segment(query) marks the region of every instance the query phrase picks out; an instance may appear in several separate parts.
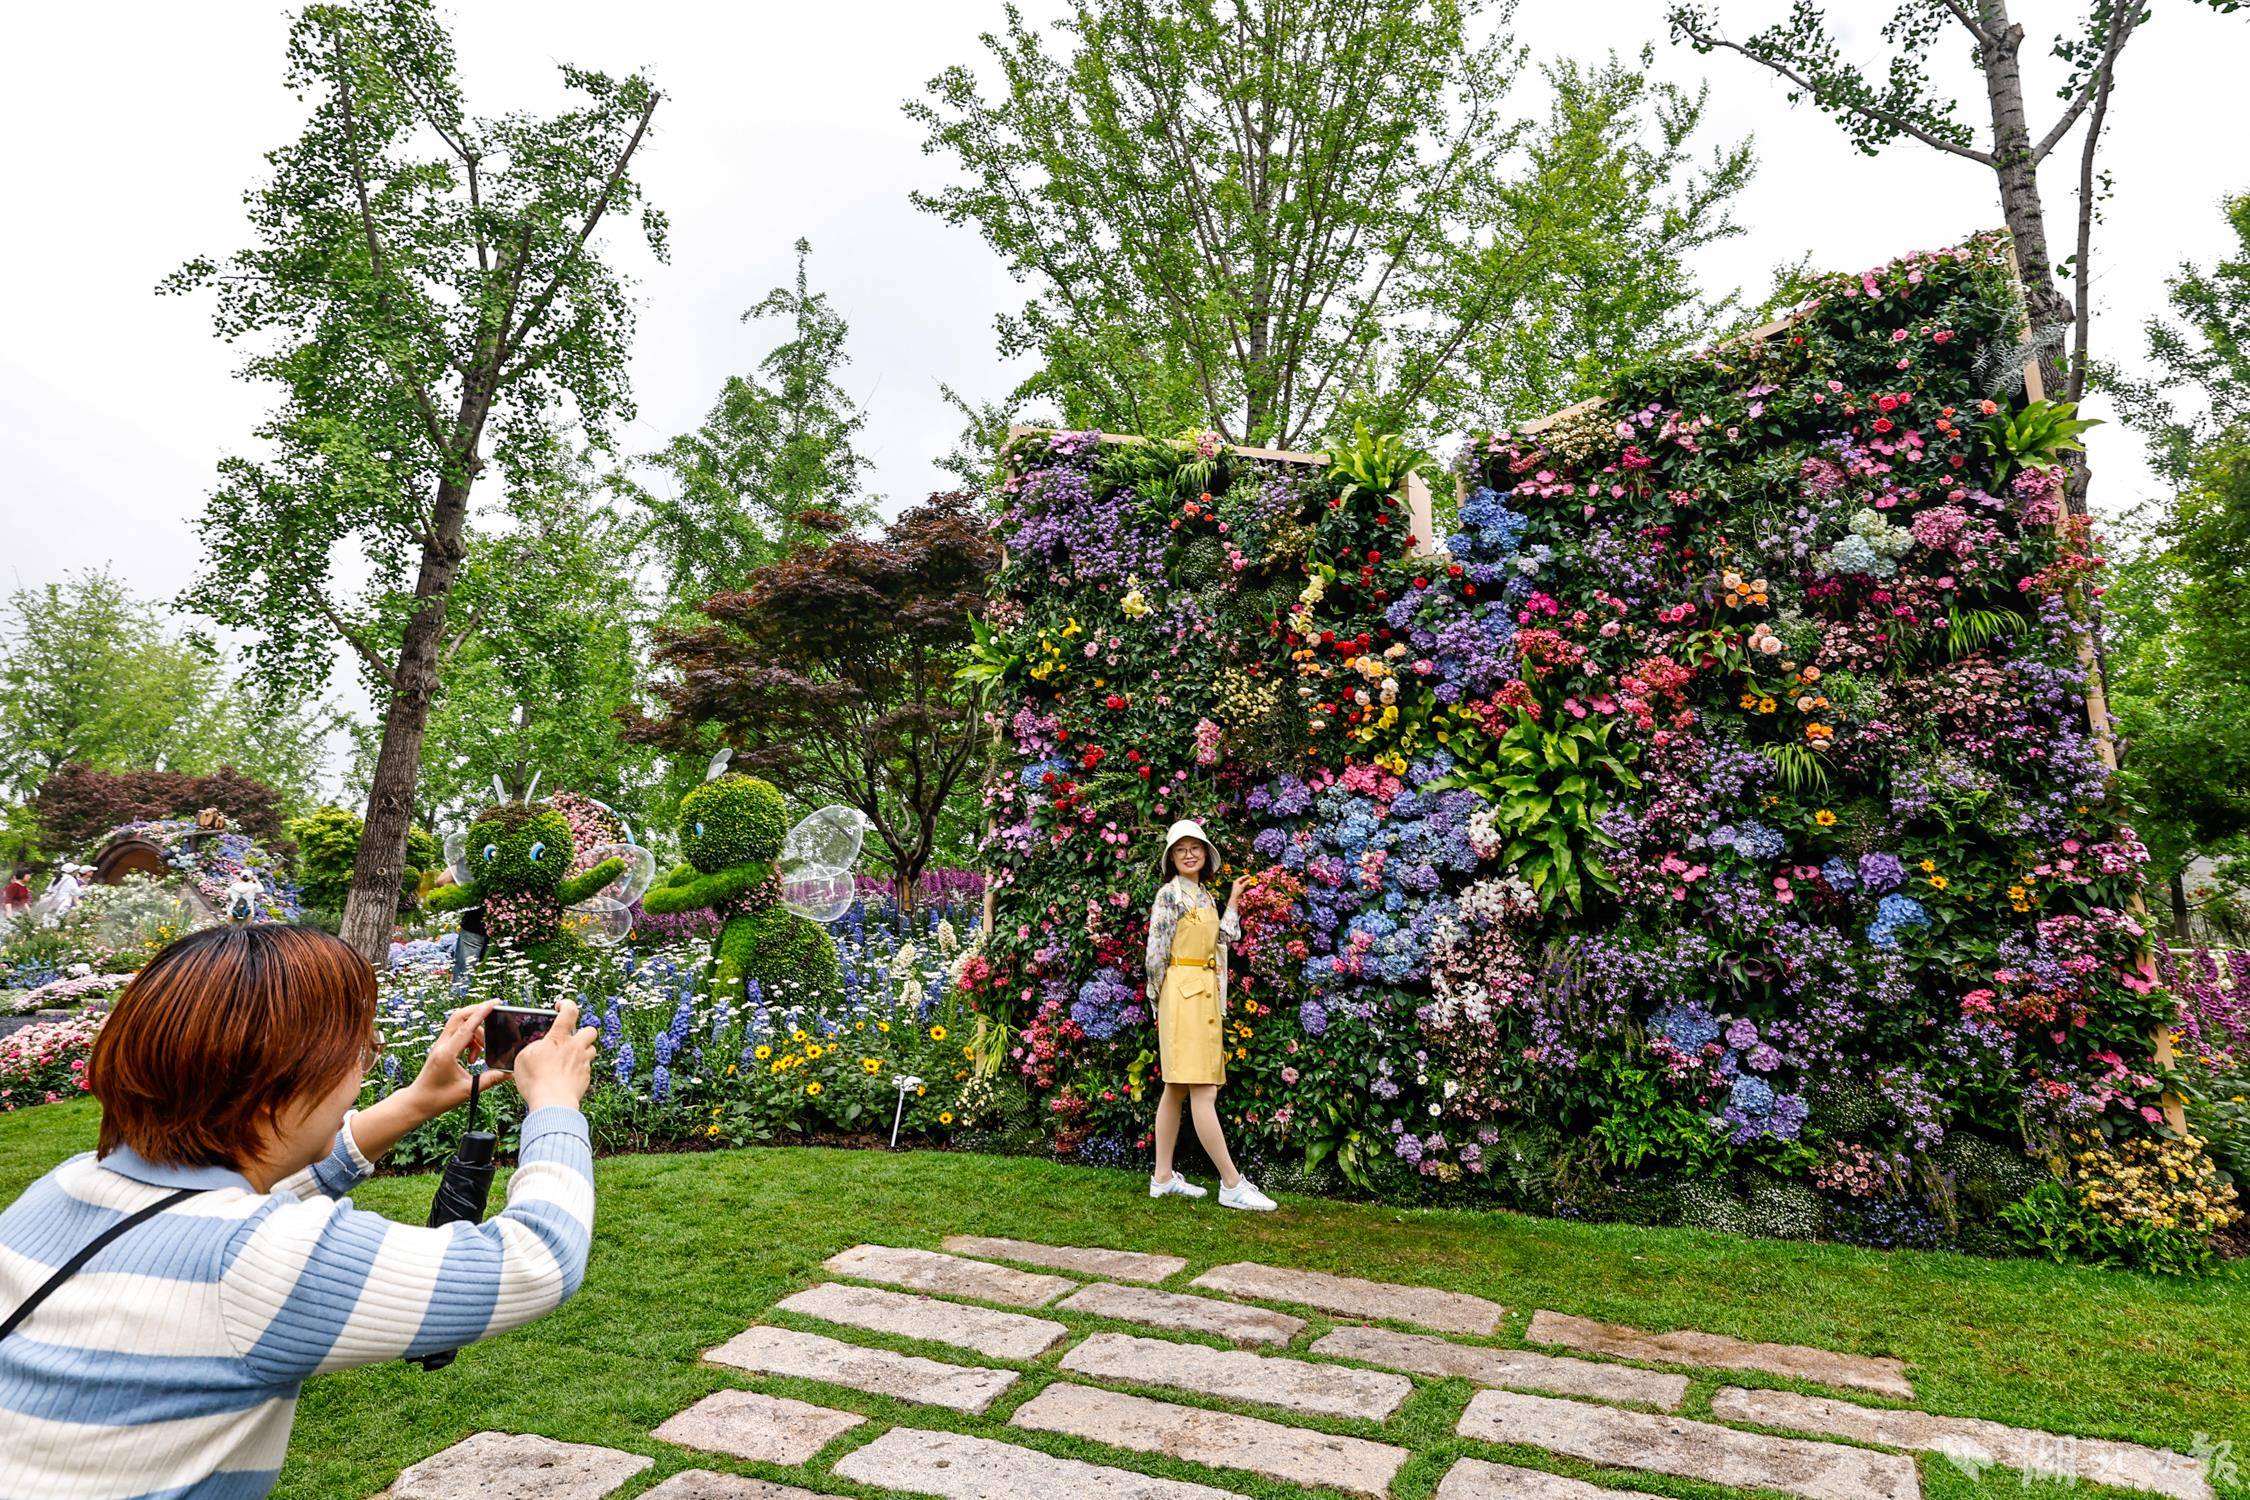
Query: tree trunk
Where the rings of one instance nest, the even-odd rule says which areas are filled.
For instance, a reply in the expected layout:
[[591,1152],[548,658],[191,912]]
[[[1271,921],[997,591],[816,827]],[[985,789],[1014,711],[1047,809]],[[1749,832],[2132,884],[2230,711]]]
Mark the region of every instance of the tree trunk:
[[2191,942],[2191,923],[2184,877],[2185,865],[2184,860],[2169,871],[2169,887],[2171,906],[2171,930],[2174,941],[2184,947]]
[[2041,379],[2048,395],[2057,395],[2066,389],[2064,370],[2056,354],[2060,332],[2072,322],[2071,306],[2056,284],[2024,102],[2019,53],[2025,32],[2009,19],[2004,0],[1984,0],[1979,9],[1992,45],[1980,45],[1980,63],[1987,87],[1997,182],[2005,224],[2015,244],[2019,282],[2025,299],[2032,337],[2039,342]]
[[[424,735],[437,680],[448,598],[465,552],[463,539],[474,460],[470,459],[469,477],[441,482],[436,495],[433,531],[424,546],[416,589],[418,605],[405,630],[386,711],[383,737],[373,774],[363,829],[341,927],[341,937],[378,968],[385,962],[404,869],[407,837],[413,817]],[[481,420],[464,423],[471,432],[481,429]]]

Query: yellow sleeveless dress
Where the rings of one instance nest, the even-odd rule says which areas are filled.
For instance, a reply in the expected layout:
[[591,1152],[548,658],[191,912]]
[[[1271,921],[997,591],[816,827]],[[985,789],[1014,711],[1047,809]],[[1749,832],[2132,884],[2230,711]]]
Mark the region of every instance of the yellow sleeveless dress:
[[1226,1076],[1219,980],[1215,965],[1221,913],[1207,901],[1183,915],[1176,926],[1158,1004],[1159,1059],[1164,1082],[1178,1084],[1223,1084]]

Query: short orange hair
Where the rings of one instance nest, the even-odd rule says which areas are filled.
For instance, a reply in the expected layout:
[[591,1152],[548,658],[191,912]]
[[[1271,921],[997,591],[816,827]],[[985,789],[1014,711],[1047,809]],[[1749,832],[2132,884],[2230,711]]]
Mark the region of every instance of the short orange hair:
[[326,1092],[357,1068],[374,1037],[375,977],[366,960],[337,938],[313,928],[272,924],[208,927],[163,948],[130,982],[97,1035],[88,1066],[88,1086],[103,1105],[98,1155],[128,1146],[151,1163],[238,1166],[254,1158],[282,1116],[301,1098]]

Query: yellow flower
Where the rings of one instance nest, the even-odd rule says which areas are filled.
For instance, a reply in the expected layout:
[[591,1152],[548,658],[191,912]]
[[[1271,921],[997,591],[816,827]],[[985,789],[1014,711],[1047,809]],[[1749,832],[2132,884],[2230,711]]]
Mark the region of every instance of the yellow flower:
[[941,1111],[938,1117],[939,1123],[944,1126],[950,1126],[954,1120],[954,1114],[950,1111]]
[[941,1024],[931,1026],[929,1035],[932,1040],[941,1042],[946,1039],[947,1029]]
[[708,1127],[705,1133],[709,1137],[716,1137],[720,1135],[721,1131],[720,1127],[714,1124]]
[[1815,813],[1814,818],[1817,825],[1824,827],[1832,827],[1837,821],[1837,817],[1831,810],[1824,808]]
[[1763,714],[1773,713],[1777,707],[1776,700],[1769,696],[1761,696],[1757,704],[1757,711]]
[[792,1032],[791,1040],[794,1042],[804,1042],[807,1038],[807,1033],[800,1029]]
[[2025,899],[2027,893],[2025,887],[2019,884],[2010,886],[2006,893],[2011,900],[2019,902]]
[[738,1064],[729,1063],[725,1075],[731,1077],[736,1075],[738,1071]]
[[772,1050],[769,1044],[760,1044],[755,1048],[754,1057],[761,1062],[767,1060],[772,1056]]
[[1926,874],[1935,870],[1935,864],[1933,859],[1925,858],[1919,862],[1918,868]]
[[884,1033],[888,1034],[891,1025],[887,1022],[878,1022],[878,1031]]
[[817,1096],[823,1091],[823,1085],[817,1080],[806,1084],[805,1093],[809,1096]]
[[1242,1059],[1247,1057],[1247,1047],[1237,1046],[1235,1050],[1235,1055],[1237,1059]]
[[824,1049],[817,1044],[807,1044],[805,1048],[805,1057],[809,1060],[815,1060],[824,1055]]
[[1931,888],[1941,892],[1947,889],[1949,884],[1947,877],[1940,875],[1933,875],[1928,878],[1928,883]]
[[881,1062],[875,1058],[862,1058],[861,1063],[864,1072],[871,1076],[881,1072]]
[[855,1022],[855,1030],[863,1032],[866,1028],[866,1023],[863,1019]]
[[964,1046],[963,1051],[964,1057],[969,1058],[973,1060],[975,1056],[975,1051],[973,1046]]

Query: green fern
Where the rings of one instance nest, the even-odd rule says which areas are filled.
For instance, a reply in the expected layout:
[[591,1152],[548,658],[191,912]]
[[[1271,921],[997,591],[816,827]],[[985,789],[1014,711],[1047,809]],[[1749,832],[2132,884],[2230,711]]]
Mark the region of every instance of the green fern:
[[1974,608],[1954,612],[1949,619],[1946,635],[1946,648],[1949,659],[1958,659],[1980,650],[1999,638],[2021,632],[2028,624],[2023,616],[2012,610],[1988,608]]
[[1793,742],[1761,747],[1761,753],[1772,762],[1784,787],[1793,794],[1811,790],[1825,790],[1829,783],[1829,771],[1821,756],[1807,745]]

